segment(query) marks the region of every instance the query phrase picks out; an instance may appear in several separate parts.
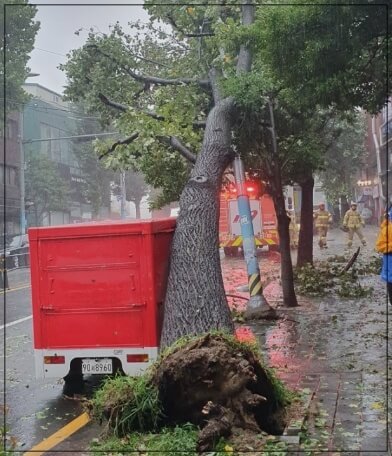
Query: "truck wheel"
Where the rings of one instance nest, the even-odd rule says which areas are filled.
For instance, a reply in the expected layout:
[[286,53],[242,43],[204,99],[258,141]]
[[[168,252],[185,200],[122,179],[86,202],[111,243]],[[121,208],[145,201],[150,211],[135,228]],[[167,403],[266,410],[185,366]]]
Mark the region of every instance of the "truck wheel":
[[84,391],[84,387],[83,374],[79,373],[74,373],[70,372],[64,378],[63,394],[67,396],[72,396],[75,394],[82,394]]

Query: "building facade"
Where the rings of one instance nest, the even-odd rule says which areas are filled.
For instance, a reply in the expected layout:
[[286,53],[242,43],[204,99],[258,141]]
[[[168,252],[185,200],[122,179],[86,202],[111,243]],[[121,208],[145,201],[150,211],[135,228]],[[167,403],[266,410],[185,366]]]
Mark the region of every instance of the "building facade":
[[374,223],[378,223],[384,212],[387,205],[391,203],[392,185],[391,165],[392,161],[391,141],[392,137],[392,111],[391,100],[377,116],[367,116],[367,130],[366,147],[368,154],[365,164],[358,177],[357,186],[357,197],[358,201],[369,215],[371,212]]
[[2,190],[0,193],[0,234],[15,235],[20,233],[21,196],[20,193],[20,168],[21,164],[20,145],[20,132],[19,113],[11,113],[6,115],[5,131],[0,133],[0,141],[3,153],[0,158],[0,182]]
[[[63,101],[61,95],[38,84],[28,83],[24,85],[25,91],[31,95],[31,100],[24,106],[23,117],[24,159],[27,162],[31,156],[45,156],[55,164],[60,176],[70,187],[69,202],[62,210],[49,210],[44,216],[40,224],[45,225],[58,225],[92,220],[92,210],[90,202],[86,199],[84,188],[86,181],[84,174],[77,156],[78,151],[77,138],[69,138],[78,135],[79,127],[83,119],[67,102]],[[109,217],[110,191],[108,195],[107,200],[101,209],[100,218]],[[27,210],[28,225],[34,224],[32,214]]]

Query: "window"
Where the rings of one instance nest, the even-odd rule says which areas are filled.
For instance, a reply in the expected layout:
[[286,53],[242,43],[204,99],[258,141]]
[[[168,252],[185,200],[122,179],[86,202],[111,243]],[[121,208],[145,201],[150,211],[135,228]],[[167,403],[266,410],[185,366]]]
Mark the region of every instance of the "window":
[[6,130],[6,138],[9,139],[16,139],[18,134],[17,123],[15,120],[9,119],[8,121],[7,119]]
[[[41,123],[40,128],[40,133],[41,139],[51,138],[51,135],[50,126],[43,123]],[[51,141],[44,141],[42,142],[41,143],[41,152],[48,156],[49,157],[51,157]]]
[[12,186],[16,186],[16,179],[17,173],[15,168],[8,166],[1,166],[0,169],[0,184],[4,184]]
[[17,185],[16,184],[16,172],[14,168],[10,167],[6,167],[6,184],[13,186]]
[[54,161],[61,163],[68,164],[69,158],[68,156],[69,144],[67,140],[59,140],[58,138],[62,137],[67,136],[66,132],[56,127],[41,123],[41,139],[53,138],[53,141],[45,141],[41,143],[41,151]]
[[[55,139],[52,143],[51,147],[52,149],[52,157],[54,161],[61,163],[61,140]],[[58,138],[62,135],[60,135],[60,130],[56,128],[52,127],[51,131],[52,133],[52,138]]]

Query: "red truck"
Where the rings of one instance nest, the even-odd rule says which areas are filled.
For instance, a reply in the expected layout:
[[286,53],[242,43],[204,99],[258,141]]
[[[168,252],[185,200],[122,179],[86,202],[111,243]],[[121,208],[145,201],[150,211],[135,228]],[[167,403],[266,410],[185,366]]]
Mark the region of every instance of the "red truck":
[[173,217],[166,219],[138,221],[134,222],[114,221],[36,228],[29,228],[35,363],[37,378],[60,377],[65,378],[65,387],[74,392],[80,387],[84,374],[109,374],[118,371],[133,375],[144,370],[157,358],[158,350],[171,243],[176,221]]
[[[259,247],[268,246],[269,249],[277,249],[279,245],[279,241],[277,229],[277,221],[273,201],[270,195],[265,193],[261,195],[257,183],[249,181],[246,185],[250,203],[256,246]],[[232,256],[236,255],[242,246],[242,241],[240,219],[239,215],[236,189],[235,185],[228,184],[224,187],[221,193],[220,202],[219,235],[220,247],[223,247],[225,255]]]

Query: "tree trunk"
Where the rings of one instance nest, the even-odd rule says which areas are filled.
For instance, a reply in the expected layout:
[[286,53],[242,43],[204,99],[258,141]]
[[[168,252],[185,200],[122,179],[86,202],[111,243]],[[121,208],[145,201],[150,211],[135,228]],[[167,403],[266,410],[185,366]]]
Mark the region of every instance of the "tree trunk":
[[340,198],[341,206],[340,205],[341,209],[340,217],[342,220],[344,216],[347,211],[348,209],[349,211],[349,204],[347,200],[346,196],[342,195]]
[[141,218],[141,214],[140,207],[141,200],[136,200],[134,201],[136,214],[136,219],[140,219]]
[[301,209],[300,226],[297,261],[297,266],[301,267],[308,263],[309,264],[313,264],[313,193],[314,181],[313,177],[311,177],[301,184],[302,195],[301,202]]
[[275,181],[273,185],[273,198],[278,224],[278,229],[281,259],[281,279],[283,295],[284,305],[288,307],[294,307],[298,306],[294,288],[294,284],[293,269],[291,255],[290,244],[289,225],[290,221],[286,211],[282,186],[279,178],[277,178],[277,172],[275,175]]
[[333,222],[335,225],[339,224],[340,220],[340,213],[339,204],[334,204],[332,207],[332,212]]
[[231,148],[231,127],[234,120],[234,100],[227,98],[217,104],[209,114],[201,152],[198,156],[190,178],[183,191],[179,201],[180,211],[173,240],[167,291],[165,300],[164,317],[161,341],[161,347],[167,347],[182,336],[199,334],[219,329],[233,332],[234,328],[224,289],[220,262],[218,229],[219,213],[219,197],[223,172],[234,157]]

